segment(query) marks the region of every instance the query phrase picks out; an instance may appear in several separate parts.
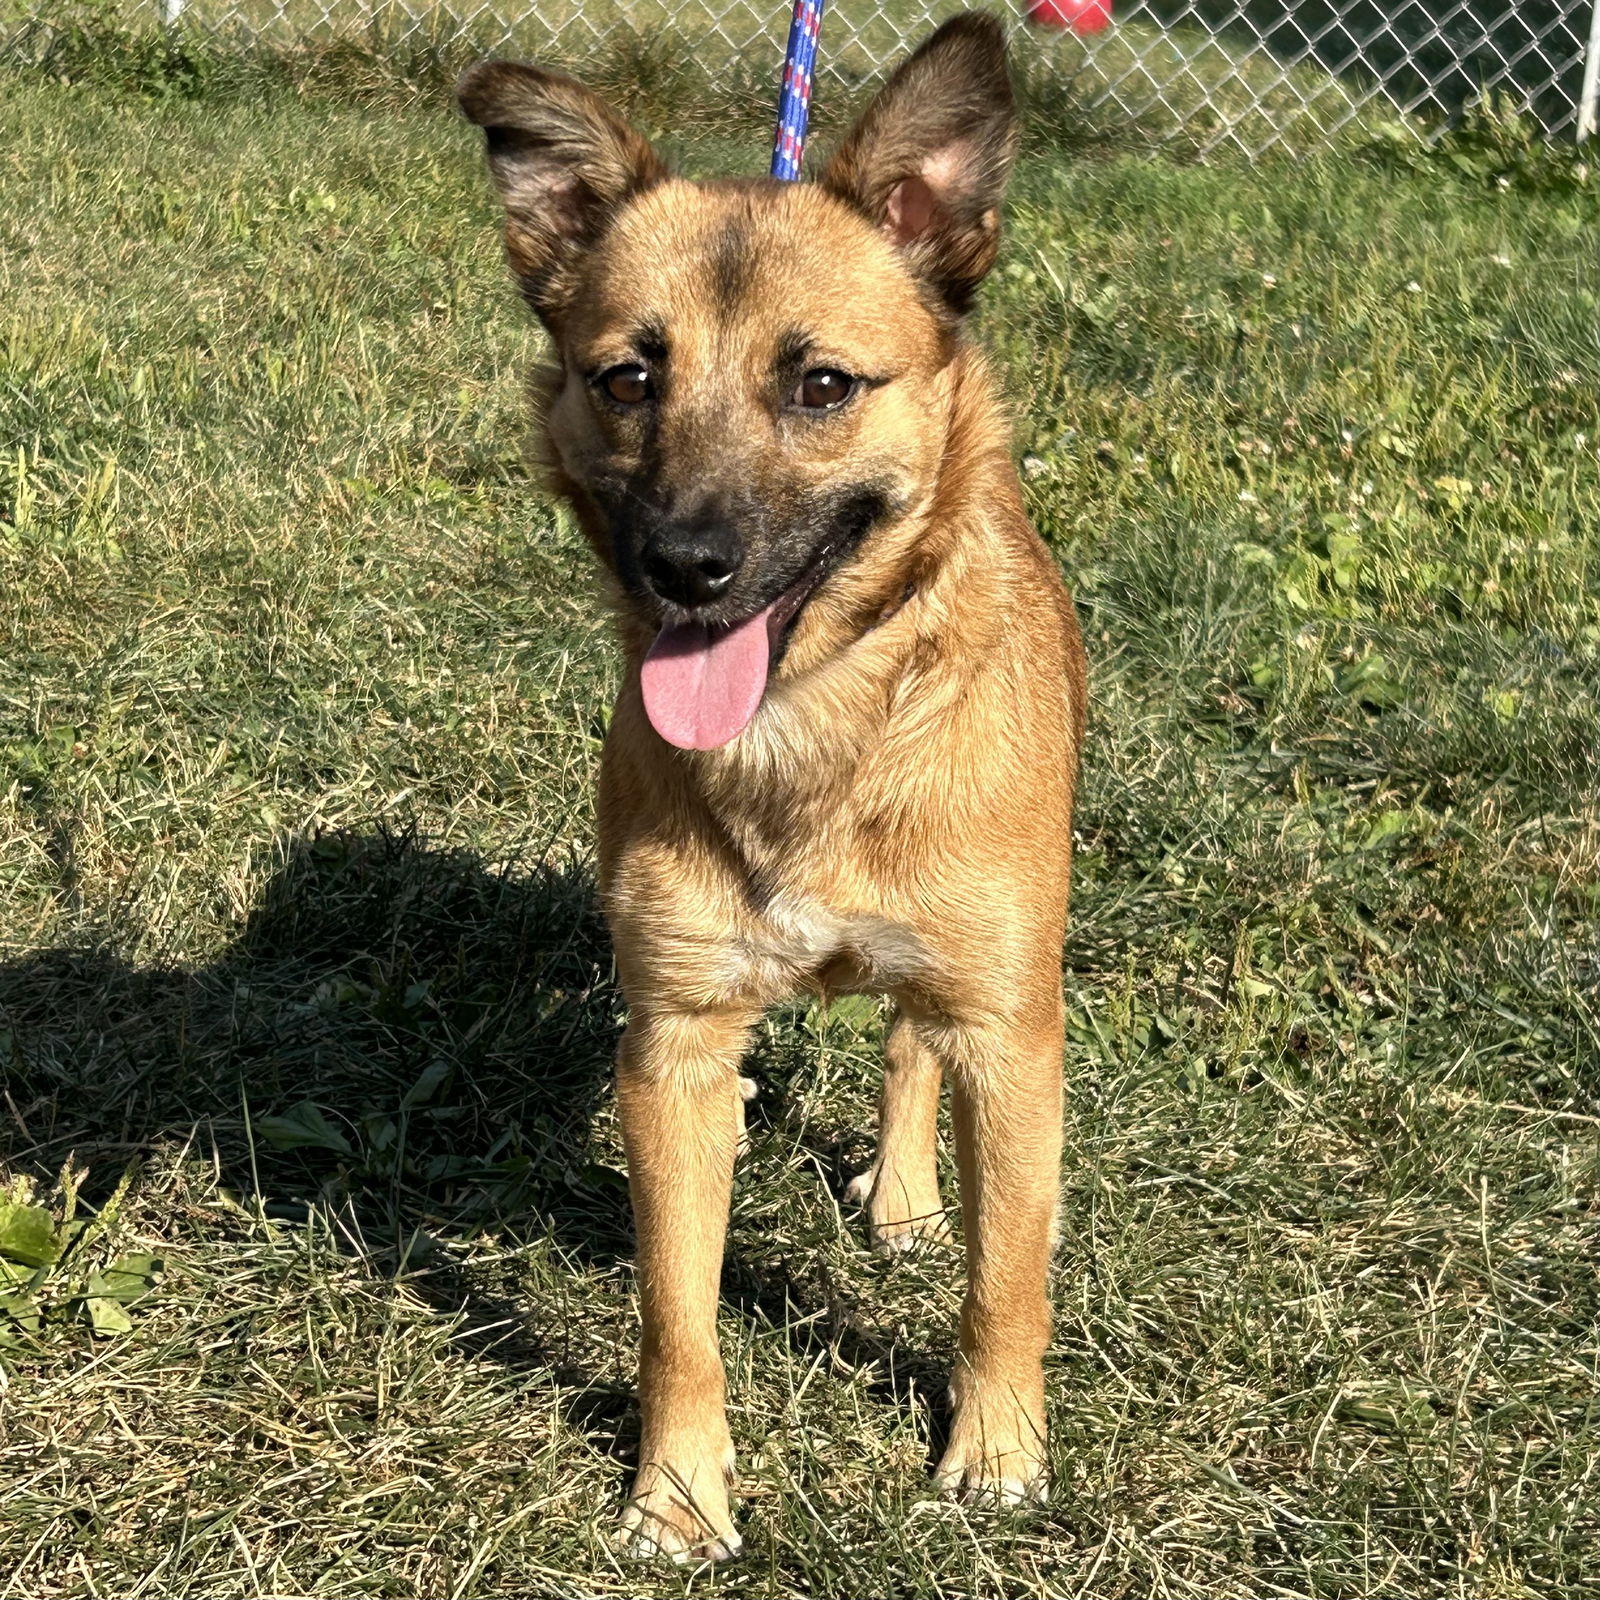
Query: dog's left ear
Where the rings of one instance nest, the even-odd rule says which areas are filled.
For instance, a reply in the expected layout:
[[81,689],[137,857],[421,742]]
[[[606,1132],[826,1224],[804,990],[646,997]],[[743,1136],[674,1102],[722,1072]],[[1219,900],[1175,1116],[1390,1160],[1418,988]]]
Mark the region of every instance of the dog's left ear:
[[612,111],[598,95],[567,75],[520,62],[486,60],[469,69],[457,85],[458,103],[467,119],[485,129],[489,169],[505,210],[505,243],[508,258],[528,303],[548,325],[557,318],[572,294],[572,269],[584,249],[595,242],[623,203],[667,177],[667,168],[647,140]]
[[824,169],[821,185],[864,212],[901,248],[912,271],[934,286],[954,312],[964,312],[999,251],[999,207],[1017,146],[1016,116],[1001,24],[988,14],[969,11],[944,24],[893,75]]

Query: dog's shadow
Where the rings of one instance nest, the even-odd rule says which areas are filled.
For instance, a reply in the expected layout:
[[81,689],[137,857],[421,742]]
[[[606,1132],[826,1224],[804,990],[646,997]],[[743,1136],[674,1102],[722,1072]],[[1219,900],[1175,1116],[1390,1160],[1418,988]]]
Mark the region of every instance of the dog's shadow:
[[[490,1226],[514,1239],[548,1236],[572,1263],[606,1271],[633,1250],[626,1187],[613,1133],[602,1127],[622,1006],[588,865],[493,866],[469,851],[436,848],[410,834],[339,832],[293,843],[232,945],[206,967],[131,961],[95,945],[40,950],[0,965],[0,1163],[49,1185],[69,1158],[86,1171],[85,1196],[105,1193],[135,1160],[194,1139],[215,1150],[223,1185],[291,1226],[320,1209],[348,1214],[375,1270],[396,1270],[443,1312],[463,1318],[458,1343],[518,1369],[549,1371],[569,1391],[587,1432],[611,1436],[626,1455],[633,1409],[627,1388],[573,1365],[562,1330],[565,1308],[530,1305],[456,1267],[452,1242]],[[846,1359],[889,1374],[877,1386],[902,1404],[938,1388],[936,1369],[917,1352],[880,1348],[843,1306],[806,1306],[817,1285],[783,1282],[730,1261],[725,1287],[736,1305],[792,1332],[797,1349],[827,1342]]]
[[[71,1158],[92,1203],[136,1161],[185,1144],[216,1155],[222,1185],[271,1219],[295,1225],[316,1211],[344,1213],[375,1269],[397,1271],[442,1310],[463,1315],[462,1343],[519,1367],[544,1367],[593,1396],[592,1376],[567,1369],[552,1319],[491,1300],[455,1262],[453,1243],[487,1227],[504,1227],[515,1239],[550,1233],[572,1261],[605,1269],[631,1249],[625,1180],[592,1135],[607,1089],[620,1012],[607,940],[586,866],[491,866],[472,852],[434,848],[410,834],[334,833],[293,843],[230,947],[202,968],[163,961],[134,962],[95,945],[40,950],[0,964],[0,1162],[48,1186]],[[627,1403],[620,1389],[611,1396],[619,1419]]]

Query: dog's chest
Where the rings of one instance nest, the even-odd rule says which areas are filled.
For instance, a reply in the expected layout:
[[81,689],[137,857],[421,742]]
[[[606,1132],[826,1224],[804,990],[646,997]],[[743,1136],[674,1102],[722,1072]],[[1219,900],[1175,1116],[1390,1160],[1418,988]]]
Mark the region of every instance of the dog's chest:
[[814,900],[784,893],[770,899],[763,912],[739,935],[730,954],[730,980],[741,991],[774,998],[817,985],[835,992],[891,990],[931,975],[936,964],[932,953],[913,930],[891,919],[870,913],[839,913]]

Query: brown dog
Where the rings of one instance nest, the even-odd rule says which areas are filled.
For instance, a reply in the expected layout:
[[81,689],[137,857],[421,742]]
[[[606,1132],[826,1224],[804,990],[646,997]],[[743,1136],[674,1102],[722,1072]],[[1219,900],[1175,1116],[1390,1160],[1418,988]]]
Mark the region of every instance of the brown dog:
[[960,320],[997,253],[999,207],[1016,140],[1000,26],[973,13],[946,24],[898,70],[814,184],[676,180],[641,136],[574,80],[519,63],[483,62],[459,86],[466,117],[485,128],[511,267],[555,347],[541,386],[550,469],[611,577],[627,669],[602,760],[600,879],[630,1019],[619,1050],[618,1095],[636,1220],[642,1316],[640,1469],[623,1521],[634,1548],[703,1560],[737,1551],[725,1482],[733,1462],[715,1325],[738,1122],[739,1064],[752,1026],[766,1007],[805,989],[893,996],[877,1159],[858,1185],[879,1243],[896,1247],[943,1225],[934,1154],[941,1074],[950,1075],[969,1267],[942,1487],[1005,1502],[1043,1493],[1046,1276],[1058,1182],[1062,1050],[1061,949],[1070,864],[1070,821],[1085,699],[1080,633],[1054,564],[1025,518],[992,379]]

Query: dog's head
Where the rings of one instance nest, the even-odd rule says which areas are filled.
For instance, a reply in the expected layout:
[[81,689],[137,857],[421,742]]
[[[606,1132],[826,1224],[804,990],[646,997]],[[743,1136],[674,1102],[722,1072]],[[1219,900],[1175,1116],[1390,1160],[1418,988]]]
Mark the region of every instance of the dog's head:
[[490,170],[505,208],[505,249],[524,296],[550,332],[557,359],[544,420],[553,465],[632,614],[658,637],[645,662],[645,700],[658,730],[680,745],[720,745],[747,722],[803,608],[842,569],[869,566],[874,531],[899,519],[929,496],[945,448],[950,396],[944,375],[958,346],[957,325],[998,252],[998,210],[1015,147],[1015,121],[1000,26],[990,17],[969,13],[945,25],[893,75],[813,185],[741,180],[695,184],[675,179],[647,141],[575,80],[531,66],[490,60],[469,70],[458,91],[465,115],[485,129]]

